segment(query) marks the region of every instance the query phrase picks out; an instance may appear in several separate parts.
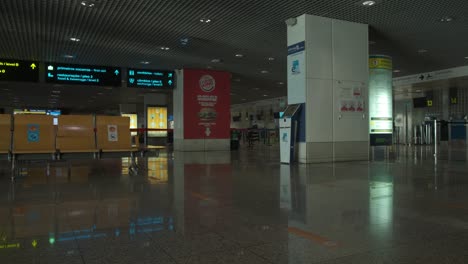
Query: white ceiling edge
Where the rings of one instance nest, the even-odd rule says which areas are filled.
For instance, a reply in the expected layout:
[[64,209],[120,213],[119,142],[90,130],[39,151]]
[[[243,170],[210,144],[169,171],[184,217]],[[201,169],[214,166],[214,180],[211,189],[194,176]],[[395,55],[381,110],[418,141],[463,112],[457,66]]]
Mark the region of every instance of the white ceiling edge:
[[440,80],[455,78],[466,76],[468,76],[468,66],[461,66],[459,67],[452,68],[441,70],[435,71],[422,73],[406,76],[395,78],[393,80],[393,86],[395,87],[406,86],[421,83],[429,82],[433,81]]

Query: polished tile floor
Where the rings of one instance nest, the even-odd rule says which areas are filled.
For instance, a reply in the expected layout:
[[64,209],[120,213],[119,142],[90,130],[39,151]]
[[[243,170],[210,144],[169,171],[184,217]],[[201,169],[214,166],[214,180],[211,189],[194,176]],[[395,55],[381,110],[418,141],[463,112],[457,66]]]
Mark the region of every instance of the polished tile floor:
[[39,263],[204,263],[324,263],[399,263],[468,263],[468,162],[465,148],[441,151],[439,159],[434,161],[432,149],[427,147],[380,149],[373,150],[372,162],[357,162],[309,165],[280,165],[277,148],[258,147],[252,150],[228,153],[164,153],[158,158],[140,159],[138,173],[130,172],[128,158],[96,161],[51,162],[49,171],[43,162],[22,163],[16,182],[11,182],[8,162],[0,164],[0,264]]

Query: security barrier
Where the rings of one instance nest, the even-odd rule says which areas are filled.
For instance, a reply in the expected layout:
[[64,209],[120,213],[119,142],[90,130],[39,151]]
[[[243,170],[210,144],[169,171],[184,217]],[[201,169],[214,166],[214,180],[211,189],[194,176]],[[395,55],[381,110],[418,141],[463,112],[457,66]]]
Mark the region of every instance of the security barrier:
[[0,114],[0,154],[6,154],[10,152],[11,144],[11,117],[10,115]]
[[129,117],[111,116],[96,116],[96,128],[97,148],[103,152],[119,152],[132,151],[131,140],[131,134],[129,126],[130,122]]
[[78,115],[63,115],[58,117],[56,147],[59,153],[92,153],[97,152],[96,144],[95,140],[94,123],[94,116]]
[[13,147],[12,154],[45,154],[49,153],[52,154],[56,152],[55,143],[55,129],[53,123],[53,117],[45,115],[18,115],[14,117],[14,128]]

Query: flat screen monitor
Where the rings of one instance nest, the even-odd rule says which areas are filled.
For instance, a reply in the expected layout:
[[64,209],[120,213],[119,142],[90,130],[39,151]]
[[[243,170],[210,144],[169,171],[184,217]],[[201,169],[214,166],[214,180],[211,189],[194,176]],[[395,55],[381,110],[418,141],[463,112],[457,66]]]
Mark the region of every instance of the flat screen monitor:
[[425,97],[421,97],[417,98],[413,98],[413,107],[416,108],[423,108],[427,107],[427,98]]
[[298,110],[300,106],[300,104],[291,104],[293,105],[289,105],[284,112],[283,116],[286,117],[290,117],[294,116],[294,115]]

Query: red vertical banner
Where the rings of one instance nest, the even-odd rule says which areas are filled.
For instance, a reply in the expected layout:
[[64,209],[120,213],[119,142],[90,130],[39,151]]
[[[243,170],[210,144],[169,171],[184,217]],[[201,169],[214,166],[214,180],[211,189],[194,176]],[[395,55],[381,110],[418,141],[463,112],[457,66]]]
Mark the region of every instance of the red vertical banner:
[[184,69],[184,139],[230,139],[230,73],[219,71]]

